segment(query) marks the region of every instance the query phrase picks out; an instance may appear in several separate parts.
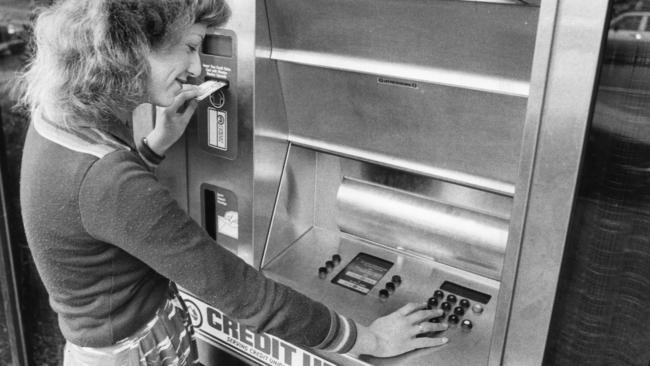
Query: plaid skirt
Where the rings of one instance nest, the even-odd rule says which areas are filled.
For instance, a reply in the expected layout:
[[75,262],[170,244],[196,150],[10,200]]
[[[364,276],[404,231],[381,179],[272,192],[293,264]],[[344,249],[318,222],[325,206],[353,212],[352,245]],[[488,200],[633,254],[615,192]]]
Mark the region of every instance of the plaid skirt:
[[196,346],[190,321],[181,299],[177,295],[168,301],[158,310],[154,318],[132,336],[120,341],[112,346],[100,348],[78,346],[69,342],[65,345],[63,366],[185,366],[198,365]]

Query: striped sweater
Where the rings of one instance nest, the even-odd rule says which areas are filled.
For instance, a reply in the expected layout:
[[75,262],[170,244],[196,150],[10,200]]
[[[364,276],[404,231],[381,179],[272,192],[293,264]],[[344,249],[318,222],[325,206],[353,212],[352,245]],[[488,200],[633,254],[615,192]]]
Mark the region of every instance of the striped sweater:
[[123,125],[104,130],[82,125],[71,132],[43,118],[35,118],[28,132],[24,149],[21,176],[21,205],[27,239],[39,273],[49,294],[51,306],[58,315],[61,331],[67,340],[79,346],[106,347],[130,336],[150,320],[166,298],[169,279],[257,331],[264,331],[296,344],[340,352],[349,351],[356,339],[355,323],[297,292],[266,278],[235,255],[215,243],[204,230],[183,211],[156,178],[151,169],[157,162],[148,157],[142,146],[136,146]]

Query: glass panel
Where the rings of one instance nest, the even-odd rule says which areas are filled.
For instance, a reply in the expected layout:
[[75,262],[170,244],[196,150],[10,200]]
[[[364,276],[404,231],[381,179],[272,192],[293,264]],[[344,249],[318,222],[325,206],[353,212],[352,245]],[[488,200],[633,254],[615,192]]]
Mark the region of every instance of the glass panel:
[[[619,35],[623,26],[638,24],[640,16],[650,14],[650,0],[636,1],[616,1],[612,2],[612,21],[604,49],[601,73],[595,94],[595,105],[587,142],[571,227],[568,239],[545,360],[548,365],[629,365],[648,366],[650,362],[650,225],[650,39],[640,36],[623,38]],[[626,12],[635,12],[635,16],[615,21]]]
[[612,23],[614,30],[621,30],[638,31],[641,21],[643,17],[639,16],[623,15],[621,18],[615,19]]

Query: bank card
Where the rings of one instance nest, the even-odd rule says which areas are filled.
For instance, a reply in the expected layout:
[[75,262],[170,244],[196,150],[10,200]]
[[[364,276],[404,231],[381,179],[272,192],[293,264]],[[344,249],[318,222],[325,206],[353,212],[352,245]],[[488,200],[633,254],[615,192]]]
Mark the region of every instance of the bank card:
[[229,84],[225,81],[213,80],[208,80],[198,86],[200,95],[194,98],[198,101],[201,101],[212,94],[218,90],[223,88]]

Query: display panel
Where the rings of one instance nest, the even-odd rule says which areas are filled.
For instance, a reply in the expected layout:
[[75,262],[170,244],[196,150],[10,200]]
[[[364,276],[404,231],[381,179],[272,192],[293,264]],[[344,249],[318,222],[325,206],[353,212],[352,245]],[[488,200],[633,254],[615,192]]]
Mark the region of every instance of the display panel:
[[487,304],[491,298],[491,296],[468,288],[448,281],[446,281],[440,286],[441,290],[448,291],[475,301],[485,304]]
[[232,38],[228,36],[220,35],[208,34],[205,38],[203,42],[202,49],[202,53],[209,55],[229,58],[233,56],[233,49]]
[[359,253],[343,270],[336,275],[332,282],[364,295],[369,293],[372,289],[393,265],[393,263],[364,253]]

